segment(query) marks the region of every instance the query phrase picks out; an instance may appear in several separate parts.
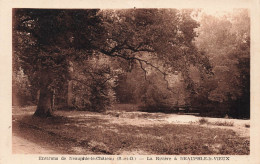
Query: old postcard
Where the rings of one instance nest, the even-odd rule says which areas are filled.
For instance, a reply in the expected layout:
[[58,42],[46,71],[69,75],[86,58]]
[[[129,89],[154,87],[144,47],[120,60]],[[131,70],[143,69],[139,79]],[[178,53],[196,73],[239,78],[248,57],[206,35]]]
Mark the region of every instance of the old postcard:
[[1,163],[85,163],[254,163],[260,163],[259,151],[260,131],[258,124],[259,110],[259,71],[258,60],[260,29],[260,1],[253,0],[209,1],[200,0],[170,1],[155,0],[149,1],[140,0],[126,1],[77,1],[1,1],[1,41],[2,45],[1,62],[1,107],[3,112],[1,121]]

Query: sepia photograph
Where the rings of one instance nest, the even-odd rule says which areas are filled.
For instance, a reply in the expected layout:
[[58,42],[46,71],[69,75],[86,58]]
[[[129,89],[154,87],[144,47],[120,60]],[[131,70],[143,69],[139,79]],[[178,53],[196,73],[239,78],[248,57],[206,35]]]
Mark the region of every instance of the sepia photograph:
[[127,9],[113,8],[109,9],[93,8],[78,9],[12,8],[12,154],[39,154],[102,155],[250,155],[250,21],[250,10],[246,8],[215,9],[197,8],[141,8],[136,7]]

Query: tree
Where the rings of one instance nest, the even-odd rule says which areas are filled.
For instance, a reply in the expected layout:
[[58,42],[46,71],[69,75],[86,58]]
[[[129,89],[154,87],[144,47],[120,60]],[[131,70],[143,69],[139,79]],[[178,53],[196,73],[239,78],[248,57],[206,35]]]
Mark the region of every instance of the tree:
[[[250,37],[249,33],[250,21],[248,11],[240,9],[242,10],[235,10],[230,13],[220,17],[205,14],[202,14],[200,22],[201,26],[197,29],[199,34],[195,42],[197,47],[203,50],[208,57],[209,61],[213,68],[212,70],[214,74],[211,78],[211,83],[217,87],[211,87],[212,89],[208,91],[208,97],[209,101],[216,102],[220,104],[227,104],[226,112],[236,117],[244,115],[244,117],[248,117],[249,109],[249,80],[250,80],[249,76],[250,42]],[[208,81],[202,85],[209,85]],[[241,113],[240,110],[244,111],[244,114]],[[208,86],[203,88],[209,88]]]
[[232,58],[237,58],[238,61],[236,67],[237,65],[238,71],[238,78],[237,76],[238,83],[239,97],[235,100],[234,104],[231,109],[231,115],[235,117],[250,118],[250,21],[249,14],[247,10],[236,10],[233,18],[232,21],[234,25],[232,29],[232,30],[236,35],[237,41],[236,48],[231,54]]
[[[189,65],[199,66],[205,70],[208,68],[205,58],[202,53],[198,52],[192,41],[196,35],[194,29],[199,25],[191,17],[192,11],[186,10],[164,9],[140,9],[118,10],[48,10],[26,9],[14,9],[14,23],[13,28],[14,54],[18,56],[21,61],[23,70],[29,77],[32,83],[40,88],[40,96],[35,115],[45,117],[52,114],[51,100],[54,90],[57,94],[67,80],[72,78],[69,72],[69,62],[87,61],[91,56],[102,54],[111,57],[115,57],[120,62],[122,59],[128,62],[127,69],[131,69],[136,62],[142,69],[146,73],[144,66],[148,66],[156,70],[161,73],[166,81],[167,74],[158,67],[146,59],[145,56],[151,55],[158,60],[163,61],[163,68],[167,68],[171,71],[180,71],[187,82],[187,88],[192,89],[192,82],[187,71]],[[96,98],[89,100],[95,102]]]
[[14,23],[13,28],[14,48],[14,52],[21,61],[21,64],[24,71],[30,78],[31,82],[40,89],[40,96],[35,115],[45,117],[51,115],[52,111],[51,101],[54,89],[57,91],[62,90],[63,83],[67,81],[70,77],[68,68],[70,60],[81,60],[87,57],[94,47],[92,43],[95,42],[95,38],[94,33],[97,32],[100,22],[98,17],[96,14],[98,10],[50,10],[24,9],[14,9]]
[[76,62],[74,60],[74,72],[72,80],[73,80],[73,106],[79,109],[96,111],[100,112],[105,110],[116,101],[115,91],[114,93],[115,82],[117,79],[117,70],[113,66],[113,61],[109,60],[111,58],[101,54],[97,55],[90,56],[88,60]]
[[13,93],[12,100],[12,105],[26,105],[31,104],[28,102],[33,102],[32,95],[32,90],[29,89],[31,85],[30,84],[29,79],[28,81],[28,76],[25,75],[22,69],[18,69],[20,70],[14,70],[12,77],[12,95]]

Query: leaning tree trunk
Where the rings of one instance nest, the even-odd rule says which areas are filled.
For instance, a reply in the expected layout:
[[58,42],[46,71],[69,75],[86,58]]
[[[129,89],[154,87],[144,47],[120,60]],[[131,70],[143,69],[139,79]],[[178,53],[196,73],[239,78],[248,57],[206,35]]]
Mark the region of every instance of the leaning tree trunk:
[[48,74],[43,73],[41,76],[41,83],[40,94],[38,102],[36,111],[35,111],[34,115],[40,117],[47,117],[51,116],[53,111],[52,108],[52,98],[53,94],[52,91],[50,91],[48,87],[49,83],[49,79]]

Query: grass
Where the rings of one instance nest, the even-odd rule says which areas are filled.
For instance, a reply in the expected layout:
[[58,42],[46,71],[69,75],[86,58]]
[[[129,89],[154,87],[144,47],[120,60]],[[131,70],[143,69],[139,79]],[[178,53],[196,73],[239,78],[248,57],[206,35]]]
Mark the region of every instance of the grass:
[[198,120],[199,124],[206,124],[210,125],[223,126],[234,126],[234,122],[232,121],[223,121],[209,122],[208,119],[204,118],[202,118]]
[[[214,129],[198,126],[200,125],[186,125],[164,124],[155,124],[148,126],[135,126],[127,124],[115,123],[111,120],[116,120],[120,118],[109,116],[109,120],[95,114],[91,113],[91,117],[89,116],[90,112],[80,112],[75,111],[71,112],[59,113],[61,116],[45,119],[29,116],[20,117],[20,121],[34,126],[46,131],[50,134],[60,136],[74,142],[78,142],[79,146],[85,149],[89,149],[97,154],[101,153],[106,154],[119,154],[123,151],[127,151],[130,152],[134,150],[140,150],[149,154],[183,154],[181,155],[190,154],[194,155],[205,154],[209,155],[212,154],[221,154],[236,155],[249,154],[249,144],[243,144],[246,143],[250,143],[248,139],[237,136],[235,132],[231,130],[221,129]],[[201,119],[200,123],[208,123],[208,119]],[[85,114],[84,117],[79,114]]]
[[213,125],[222,126],[234,126],[234,122],[230,121],[217,121],[213,123]]

